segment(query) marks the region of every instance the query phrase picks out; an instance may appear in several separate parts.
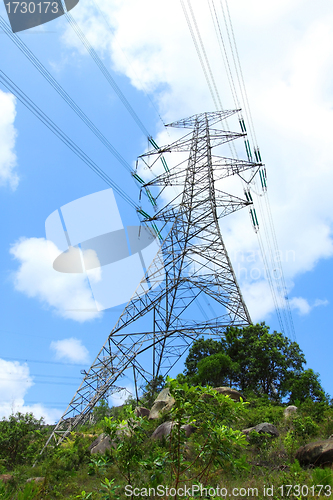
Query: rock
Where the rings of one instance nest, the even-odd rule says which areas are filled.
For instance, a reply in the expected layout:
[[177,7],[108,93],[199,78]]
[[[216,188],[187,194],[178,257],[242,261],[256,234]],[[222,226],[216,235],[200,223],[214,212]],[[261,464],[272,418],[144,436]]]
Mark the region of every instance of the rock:
[[45,480],[45,477],[35,477],[27,479],[27,483],[33,482],[37,483],[46,481]]
[[116,432],[117,437],[121,438],[124,437],[130,437],[132,433],[132,432],[127,422],[127,421],[125,422],[120,424],[117,429]]
[[263,433],[267,433],[268,434],[272,437],[278,437],[279,433],[276,427],[272,424],[266,422],[257,425],[254,427],[248,428],[241,431],[246,435],[249,435],[251,431],[255,431],[261,434]]
[[229,387],[216,387],[218,388],[213,388],[220,394],[222,394],[228,396],[235,401],[239,402],[241,397],[244,400],[242,401],[246,401],[245,397],[238,391]]
[[175,402],[174,398],[172,397],[170,393],[169,388],[164,388],[159,394],[154,403],[150,411],[149,415],[149,419],[158,419],[163,411],[164,412],[171,410],[169,409],[171,409]]
[[197,429],[195,426],[188,424],[186,424],[181,427],[182,428],[185,430],[186,437],[190,437],[190,435],[194,433]]
[[151,437],[153,439],[162,439],[162,437],[166,437],[170,434],[171,430],[174,425],[175,424],[169,421],[163,423],[157,427]]
[[302,466],[311,465],[317,466],[322,465],[331,465],[333,462],[333,439],[327,439],[314,442],[301,447],[297,451],[295,457],[299,462]]
[[[153,439],[162,439],[162,437],[166,437],[170,434],[171,430],[175,425],[175,423],[168,421],[167,421],[158,426],[155,430],[151,437]],[[196,428],[190,424],[186,424],[180,427],[185,430],[185,434],[187,438],[194,432],[195,432]]]
[[297,413],[297,407],[293,405],[291,405],[285,408],[283,414],[284,412],[284,417],[287,418]]
[[136,407],[134,411],[135,415],[138,417],[149,417],[150,411],[150,410],[143,407]]
[[106,450],[110,449],[112,445],[110,438],[110,437],[103,433],[99,435],[97,439],[90,445],[88,449],[90,450],[91,454],[94,454],[99,453],[104,454]]
[[9,474],[1,474],[0,476],[0,480],[4,482],[5,483],[11,481],[13,479],[13,475]]

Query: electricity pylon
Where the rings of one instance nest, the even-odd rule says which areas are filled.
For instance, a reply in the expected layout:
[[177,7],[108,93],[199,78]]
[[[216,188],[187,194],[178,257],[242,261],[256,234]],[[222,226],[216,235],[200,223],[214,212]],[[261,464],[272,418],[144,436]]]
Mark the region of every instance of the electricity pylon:
[[[235,274],[220,232],[219,219],[253,203],[215,188],[215,182],[236,174],[241,175],[250,170],[253,176],[262,164],[212,155],[211,149],[245,135],[214,128],[236,111],[202,113],[169,125],[174,127],[191,129],[192,131],[170,145],[152,150],[140,157],[147,165],[156,163],[157,159],[172,151],[189,152],[187,164],[183,162],[172,168],[168,168],[143,186],[149,190],[158,185],[160,193],[169,186],[181,186],[181,193],[151,217],[146,216],[145,223],[151,223],[166,233],[159,250],[133,296],[126,306],[91,367],[84,375],[82,383],[48,441],[59,443],[79,424],[84,422],[98,401],[104,396],[116,390],[115,384],[125,373],[132,372],[136,390],[139,377],[147,382],[161,374],[167,374],[199,335],[222,335],[227,326],[246,326],[252,322],[237,282]],[[210,315],[203,309],[202,301],[208,302]],[[147,363],[147,350],[152,352],[152,360]],[[137,327],[143,319],[143,328]]]

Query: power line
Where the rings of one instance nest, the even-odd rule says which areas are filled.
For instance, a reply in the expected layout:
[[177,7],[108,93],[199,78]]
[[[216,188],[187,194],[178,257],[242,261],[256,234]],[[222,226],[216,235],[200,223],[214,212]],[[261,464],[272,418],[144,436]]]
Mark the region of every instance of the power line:
[[37,105],[36,106],[33,102],[4,72],[0,70],[0,80],[7,89],[11,92],[45,125],[70,149],[92,170],[118,193],[130,206],[136,210],[138,208],[135,202],[128,196],[126,192],[121,189],[105,172],[68,137]]
[[197,35],[201,48],[208,70],[214,89],[219,105],[218,109],[223,110],[223,107],[220,98],[218,90],[216,84],[207,55],[204,44],[203,43],[199,29],[194,12],[191,5],[191,1],[187,0],[187,1],[194,25]]
[[[199,42],[198,45],[194,31],[192,27],[191,21],[186,9],[185,5],[184,0],[180,0],[184,14],[191,36],[194,45],[207,83],[210,93],[214,103],[215,109],[223,111],[223,107],[220,98],[215,81],[207,55],[205,48],[196,19],[194,12],[191,5],[190,0],[187,0],[189,8]],[[237,152],[234,143],[227,143],[232,155],[237,158]],[[228,128],[228,122],[225,118],[225,122]],[[200,47],[203,54],[203,58],[200,51]],[[206,65],[208,69],[208,73],[206,67]],[[206,63],[205,66],[204,59]]]
[[114,156],[127,171],[133,173],[134,171],[128,163],[94,124],[63,88],[21,39],[14,33],[12,31],[9,26],[5,21],[1,15],[0,17],[0,26],[11,40],[35,67],[39,72],[48,82],[86,125]]
[[[277,255],[279,254],[268,196],[266,190],[263,185],[263,195],[256,195],[262,220],[264,234],[263,235],[270,258],[267,257],[264,242],[256,227],[259,248],[265,268],[266,276],[272,295],[275,310],[282,333],[286,327],[286,331],[295,338],[295,334],[287,291],[282,266],[280,261],[274,266],[279,268],[280,277],[273,276],[272,266],[274,261],[273,254],[273,246]],[[221,27],[215,6],[214,0],[209,0],[208,4],[215,32],[217,37],[224,66],[235,105],[237,109],[243,107],[248,123],[256,160],[261,164],[261,159],[257,143],[250,106],[241,65],[227,0],[225,0],[226,8],[222,5],[224,1],[220,0],[220,4],[236,78],[241,98],[239,98],[227,49],[224,40]],[[185,7],[184,0],[180,0],[196,51],[215,105],[219,100],[219,96],[209,61],[190,0],[187,0],[195,29],[192,28],[190,19]],[[249,140],[245,139],[245,147],[249,161],[253,161]],[[247,133],[244,121],[240,112],[239,119],[243,133]],[[249,183],[242,179],[242,183],[245,191],[249,191]],[[261,202],[261,196],[265,196],[266,212]],[[196,31],[199,42],[197,42],[194,31]],[[253,181],[257,186],[256,176]],[[234,154],[238,157],[235,147]],[[201,46],[203,57],[200,52]],[[280,286],[277,281],[281,282]]]
[[190,20],[185,7],[184,0],[180,0],[183,10],[186,21],[191,35],[192,39],[194,45],[201,65],[207,84],[216,109],[217,110],[218,110],[218,106],[215,97],[205,66],[195,37],[194,32],[192,28]]
[[[26,381],[33,382],[35,386],[36,385],[40,384],[55,385],[60,385],[73,386],[77,387],[78,384],[76,383],[57,382],[47,381],[38,381],[36,382],[31,379],[25,379],[24,377],[22,378],[16,378],[18,379],[12,378],[11,377],[10,382],[21,382]],[[8,382],[8,378],[6,378],[0,377],[0,381],[4,381]]]
[[[258,148],[256,136],[248,97],[238,51],[228,3],[228,0],[225,0],[226,12],[223,6],[223,0],[219,0],[222,11],[237,78],[244,106],[245,113],[247,117],[252,142],[255,152],[261,160]],[[277,314],[282,331],[284,331],[283,323],[280,310],[280,303],[286,329],[289,335],[295,338],[295,331],[285,281],[282,265],[278,258],[277,265],[281,276],[273,281],[270,268],[268,264],[263,243],[259,240],[259,244],[261,251],[263,260],[266,261],[266,267],[267,276],[273,288],[273,299],[277,307]],[[265,188],[263,195],[266,205],[266,212],[262,206],[260,196],[261,195],[257,195],[258,203],[263,223],[265,237],[272,264],[274,260],[271,239],[277,256],[279,255],[279,251],[277,243],[275,229],[273,223],[268,194]],[[276,293],[274,285],[275,281],[280,281],[281,285],[276,284]],[[266,214],[268,218],[268,224],[266,221]],[[257,186],[256,177],[254,181]],[[258,238],[261,236],[257,233]]]
[[[39,374],[37,374],[29,373],[29,376],[32,377],[42,377],[53,378],[68,379],[77,380],[81,380],[81,378],[79,377],[74,377],[57,375]],[[6,372],[10,375],[14,374],[11,372],[10,372]],[[10,379],[13,380],[15,379]],[[20,380],[19,378],[18,380]]]
[[[140,82],[141,87],[145,95],[152,105],[156,113],[164,127],[166,126],[166,125],[159,112],[154,102],[150,96],[144,84],[134,69],[126,55],[116,39],[116,36],[115,36],[112,28],[105,14],[101,9],[98,4],[95,0],[91,0],[95,7],[96,8],[103,19],[107,27],[109,32],[116,41],[123,55],[126,60],[132,71],[135,75],[136,79]],[[167,128],[166,130],[168,134],[169,133]]]
[[83,362],[75,363],[59,362],[55,361],[37,360],[30,359],[16,358],[11,357],[1,356],[0,360],[5,360],[23,362],[35,363],[46,364],[62,365],[71,366],[75,366],[78,368],[83,365],[87,365],[87,363],[81,363]]
[[90,43],[81,29],[76,22],[71,14],[67,12],[65,16],[70,25],[75,32],[98,67],[125,107],[146,137],[151,137],[148,131],[139,117],[109,72]]

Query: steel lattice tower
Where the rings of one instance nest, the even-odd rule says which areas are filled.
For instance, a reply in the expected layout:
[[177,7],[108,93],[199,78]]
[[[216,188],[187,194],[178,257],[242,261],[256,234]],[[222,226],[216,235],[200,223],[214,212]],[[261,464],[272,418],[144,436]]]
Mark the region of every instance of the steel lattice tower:
[[[140,377],[147,381],[161,374],[166,375],[199,335],[212,335],[221,336],[227,326],[246,326],[252,322],[245,304],[220,232],[219,219],[251,204],[249,200],[244,200],[215,188],[215,182],[236,174],[240,175],[249,169],[253,176],[263,164],[212,155],[212,148],[246,135],[218,129],[220,123],[238,110],[231,111],[204,113],[173,123],[168,126],[190,129],[190,133],[170,145],[150,151],[140,158],[148,164],[148,158],[153,158],[153,163],[168,151],[189,152],[187,164],[183,162],[146,183],[145,187],[158,186],[161,191],[168,186],[182,186],[181,194],[144,222],[156,224],[167,234],[158,252],[132,298],[128,303],[88,372],[84,373],[83,381],[49,439],[59,443],[79,424],[85,421],[96,404],[103,396],[119,390],[115,385],[126,371],[131,370],[135,381]],[[201,309],[200,302],[203,297],[213,305],[214,315],[199,318]],[[152,360],[148,367],[146,354],[149,349],[152,353]],[[136,327],[144,317],[144,330]]]

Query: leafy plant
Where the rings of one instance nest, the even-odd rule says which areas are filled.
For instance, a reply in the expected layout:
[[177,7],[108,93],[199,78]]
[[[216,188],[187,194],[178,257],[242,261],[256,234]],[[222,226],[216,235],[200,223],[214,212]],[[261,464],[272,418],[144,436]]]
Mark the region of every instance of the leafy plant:
[[110,458],[107,456],[105,456],[98,454],[98,456],[92,456],[90,460],[88,474],[92,475],[97,474],[105,474],[105,471],[107,467],[110,463]]
[[148,421],[140,417],[136,417],[132,408],[127,408],[126,411],[127,420],[114,419],[113,417],[104,419],[104,424],[105,432],[109,435],[113,445],[110,450],[110,454],[121,475],[126,479],[128,485],[132,485],[132,482],[135,478],[139,470],[140,461],[144,458],[144,448],[143,444],[147,437],[145,430],[150,426]]
[[0,481],[0,500],[11,500],[12,498],[12,493],[11,491],[6,484],[2,481]]
[[[180,384],[175,380],[168,379],[168,383],[171,393],[175,399],[175,404],[170,413],[173,423],[169,441],[169,451],[171,462],[171,478],[176,489],[180,483],[198,481],[205,483],[219,470],[247,467],[244,459],[240,459],[240,450],[248,446],[244,434],[239,431],[233,430],[230,426],[231,421],[237,420],[239,414],[243,411],[244,403],[238,403],[208,387],[204,388],[198,386],[192,387],[187,384]],[[184,428],[186,424],[195,425],[197,429],[192,440],[193,448],[192,457],[187,453],[186,442],[186,436]]]
[[117,489],[121,487],[120,486],[114,484],[115,479],[114,478],[110,480],[106,478],[102,481],[101,486],[103,489],[101,491],[103,495],[102,498],[105,500],[116,500],[120,498],[122,498],[117,493]]
[[331,469],[327,468],[322,469],[320,468],[314,468],[312,472],[312,485],[324,485],[324,486],[328,485],[332,487],[333,487],[333,478]]
[[310,437],[316,436],[319,432],[319,425],[314,422],[310,416],[300,417],[302,416],[295,416],[292,421],[293,430],[292,431],[293,435],[304,439]]
[[44,419],[36,419],[32,413],[23,414],[18,412],[14,415],[10,415],[8,419],[3,418],[0,422],[0,458],[6,467],[11,468],[19,464],[31,464],[34,460],[43,444],[42,440],[43,434],[41,430]]
[[31,500],[36,499],[37,496],[39,492],[39,485],[33,482],[31,482],[26,484],[23,490],[18,492],[17,496],[17,500]]
[[92,492],[88,493],[84,491],[83,490],[80,494],[75,497],[76,498],[84,500],[87,500],[91,498],[92,496]]

